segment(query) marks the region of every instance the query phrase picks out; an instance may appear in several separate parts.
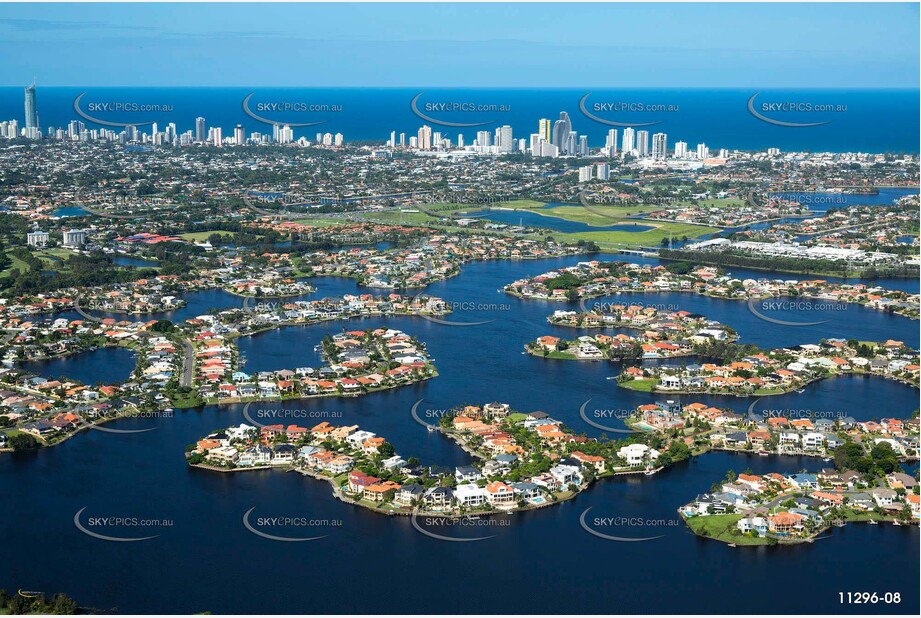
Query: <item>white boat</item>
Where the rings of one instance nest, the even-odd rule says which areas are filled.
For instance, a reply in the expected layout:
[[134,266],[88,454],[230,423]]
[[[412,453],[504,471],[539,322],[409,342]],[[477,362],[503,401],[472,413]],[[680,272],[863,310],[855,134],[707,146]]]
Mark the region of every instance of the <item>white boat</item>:
[[758,453],[759,456],[768,456],[771,454],[768,452],[763,450],[759,450]]
[[871,519],[867,522],[871,525],[878,525],[878,522],[875,521]]
[[901,526],[901,524],[898,520],[894,520],[893,523],[893,525],[897,526]]

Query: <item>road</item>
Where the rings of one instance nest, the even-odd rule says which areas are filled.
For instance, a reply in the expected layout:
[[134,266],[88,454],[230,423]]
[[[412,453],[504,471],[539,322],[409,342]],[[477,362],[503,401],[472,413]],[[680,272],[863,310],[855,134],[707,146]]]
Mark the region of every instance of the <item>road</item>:
[[191,387],[192,383],[194,368],[194,348],[191,342],[186,339],[182,339],[183,349],[183,365],[182,386]]

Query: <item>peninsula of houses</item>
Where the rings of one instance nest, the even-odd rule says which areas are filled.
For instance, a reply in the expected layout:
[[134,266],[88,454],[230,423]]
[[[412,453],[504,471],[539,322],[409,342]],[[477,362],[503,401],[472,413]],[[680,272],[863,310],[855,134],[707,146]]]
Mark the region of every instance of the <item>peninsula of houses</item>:
[[812,542],[834,526],[843,526],[849,522],[876,524],[885,522],[897,525],[917,524],[921,514],[921,505],[917,480],[899,469],[877,474],[852,470],[824,469],[818,473],[770,474],[731,473],[721,482],[715,483],[712,491],[698,496],[678,510],[688,527],[698,536],[715,539],[735,546],[802,543]]
[[921,369],[918,352],[908,348],[901,342],[891,340],[880,343],[827,339],[818,344],[808,344],[787,348],[779,348],[743,356],[738,360],[720,363],[695,363],[682,366],[628,367],[617,378],[618,385],[625,388],[647,392],[678,393],[701,393],[747,397],[775,395],[801,390],[814,381],[848,375],[874,375],[898,381],[917,388]]
[[815,300],[833,304],[855,303],[866,307],[918,319],[919,315],[919,295],[860,284],[836,283],[820,280],[803,281],[793,280],[739,279],[710,266],[692,269],[688,263],[652,266],[621,262],[585,261],[571,267],[561,268],[507,284],[504,288],[505,292],[516,297],[554,301],[571,301],[625,293],[687,292],[728,300],[753,300],[786,297]]

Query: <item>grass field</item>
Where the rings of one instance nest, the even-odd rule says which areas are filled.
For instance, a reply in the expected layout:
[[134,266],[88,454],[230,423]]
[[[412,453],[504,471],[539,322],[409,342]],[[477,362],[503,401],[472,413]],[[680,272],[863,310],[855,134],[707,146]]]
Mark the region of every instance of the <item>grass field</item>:
[[[639,232],[621,231],[591,231],[571,233],[549,233],[557,240],[573,242],[580,240],[593,241],[603,248],[609,248],[613,245],[620,245],[654,247],[660,246],[663,238],[668,238],[670,234],[673,240],[678,240],[685,236],[689,238],[695,238],[718,231],[717,229],[703,226],[697,226],[680,223],[655,223],[656,229]],[[630,220],[624,223],[635,223],[636,221]],[[639,223],[646,226],[645,222]]]
[[692,517],[686,520],[688,527],[697,535],[739,545],[768,545],[768,539],[746,536],[739,532],[736,523],[742,518],[742,514],[724,514]]
[[196,242],[201,242],[207,240],[209,236],[216,233],[224,236],[229,235],[235,237],[236,233],[231,231],[223,230],[209,230],[211,231],[194,232],[184,233],[180,235],[181,238]]
[[295,223],[315,227],[328,227],[347,223],[349,222],[341,219],[327,218],[305,218],[301,219],[296,219],[292,221]]
[[640,392],[651,392],[658,381],[653,378],[649,379],[635,379],[617,383],[623,388]]
[[12,255],[7,254],[11,262],[10,267],[0,273],[0,276],[4,276],[10,273],[13,269],[17,269],[21,272],[29,271],[29,267],[26,263]]

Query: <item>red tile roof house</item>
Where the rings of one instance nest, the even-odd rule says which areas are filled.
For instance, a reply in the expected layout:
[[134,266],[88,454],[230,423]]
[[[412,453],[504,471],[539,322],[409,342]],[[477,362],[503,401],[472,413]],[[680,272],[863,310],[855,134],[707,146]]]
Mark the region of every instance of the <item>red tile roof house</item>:
[[348,488],[351,493],[362,494],[366,488],[381,482],[379,478],[368,475],[360,471],[353,471],[349,473],[348,482]]
[[486,498],[489,503],[494,506],[513,506],[515,503],[513,488],[500,481],[497,481],[487,484],[485,488],[486,492]]

